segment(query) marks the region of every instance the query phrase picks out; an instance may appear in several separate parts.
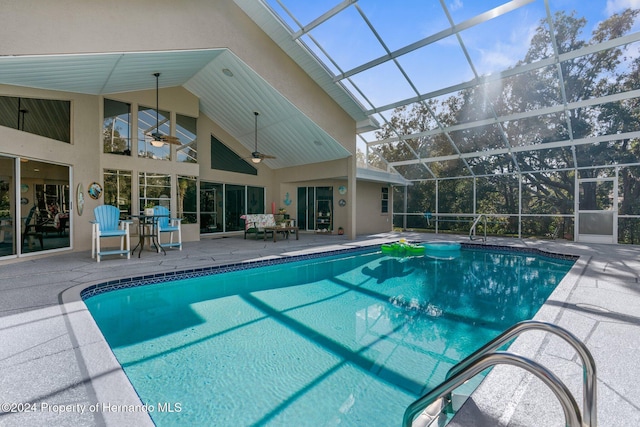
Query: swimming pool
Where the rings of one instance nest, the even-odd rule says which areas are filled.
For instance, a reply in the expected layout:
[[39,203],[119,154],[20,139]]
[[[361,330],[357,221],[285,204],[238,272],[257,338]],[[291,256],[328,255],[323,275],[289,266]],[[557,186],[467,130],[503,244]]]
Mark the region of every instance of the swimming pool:
[[[246,269],[246,264],[230,268],[231,272],[190,278],[148,286],[136,286],[136,281],[89,289],[84,294],[86,304],[144,404],[157,409],[149,414],[158,426],[181,425],[398,425],[409,402],[443,380],[448,368],[515,322],[532,317],[574,262],[528,253],[464,248],[454,259],[440,259],[427,256],[402,258],[383,256],[379,251],[357,252]],[[127,289],[103,291],[121,286]]]

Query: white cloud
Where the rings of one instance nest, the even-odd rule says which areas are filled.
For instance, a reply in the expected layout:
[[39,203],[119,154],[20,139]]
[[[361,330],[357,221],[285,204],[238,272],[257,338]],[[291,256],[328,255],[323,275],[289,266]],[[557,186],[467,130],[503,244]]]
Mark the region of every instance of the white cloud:
[[620,12],[628,8],[636,9],[640,7],[640,0],[607,0],[606,11],[607,15],[612,15],[615,13]]
[[455,11],[461,9],[463,6],[462,0],[454,0],[450,2],[449,3],[448,7],[450,11]]
[[516,62],[523,59],[530,46],[530,42],[537,28],[537,24],[533,25],[526,25],[522,24],[511,31],[509,37],[485,48],[479,46],[475,48],[481,53],[481,58],[480,63],[476,63],[477,71],[481,74],[486,74],[507,69],[506,68],[514,66]]

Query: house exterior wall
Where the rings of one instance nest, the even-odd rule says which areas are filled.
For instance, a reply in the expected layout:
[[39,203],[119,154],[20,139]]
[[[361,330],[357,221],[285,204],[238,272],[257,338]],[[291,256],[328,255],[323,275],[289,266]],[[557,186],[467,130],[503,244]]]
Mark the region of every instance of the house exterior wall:
[[[106,3],[81,0],[59,0],[50,2],[24,0],[3,5],[3,24],[0,28],[0,55],[39,55],[224,48],[231,51],[350,152],[352,157],[329,162],[275,170],[269,169],[264,163],[257,165],[258,176],[214,170],[210,166],[210,135],[214,136],[240,155],[250,153],[211,118],[200,114],[197,97],[182,87],[160,89],[159,104],[160,109],[198,118],[198,164],[163,161],[103,153],[102,138],[103,102],[105,98],[131,103],[135,118],[136,105],[155,106],[155,91],[126,92],[102,96],[0,85],[0,95],[8,96],[71,100],[72,139],[70,144],[0,126],[0,154],[33,158],[71,167],[70,197],[74,200],[77,183],[102,182],[104,169],[131,170],[134,182],[138,172],[162,169],[163,174],[195,176],[202,180],[224,183],[266,187],[266,212],[272,201],[279,207],[287,192],[294,196],[297,183],[304,182],[308,185],[337,187],[354,176],[355,140],[355,122],[231,0],[193,0],[186,2],[163,0],[114,0]],[[91,230],[89,222],[94,207],[104,202],[85,197],[84,215],[79,216],[75,208],[71,222],[72,250],[89,250]],[[340,225],[355,232],[351,224],[355,207],[351,202],[346,209],[336,208],[335,230]],[[184,241],[200,239],[197,224],[185,225]],[[370,230],[377,224],[387,225],[374,216],[363,229]],[[135,209],[138,195],[133,189],[132,200]],[[372,196],[363,196],[363,201],[372,203]],[[131,142],[136,146],[134,134]]]
[[387,185],[373,182],[359,181],[357,185],[356,201],[357,209],[357,234],[369,234],[392,231],[393,225],[391,210],[392,204],[392,191],[389,187],[388,213],[381,213],[381,188],[388,187]]

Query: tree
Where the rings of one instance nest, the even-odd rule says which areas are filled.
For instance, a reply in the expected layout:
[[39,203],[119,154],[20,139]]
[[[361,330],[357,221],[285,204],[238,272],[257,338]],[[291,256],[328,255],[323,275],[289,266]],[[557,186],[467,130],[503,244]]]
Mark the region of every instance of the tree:
[[[564,112],[544,115],[430,136],[405,137],[435,128],[438,122],[444,127],[494,117],[500,117],[637,89],[640,85],[640,59],[628,59],[624,45],[565,60],[559,64],[535,69],[503,79],[501,88],[497,90],[481,85],[462,91],[443,100],[431,99],[425,102],[396,108],[389,122],[376,134],[379,139],[403,137],[402,143],[381,145],[375,150],[387,161],[415,159],[417,155],[425,159],[454,154],[476,152],[480,154],[465,161],[440,162],[403,168],[402,172],[412,174],[411,178],[422,179],[475,175],[486,176],[476,190],[483,205],[475,207],[488,213],[513,212],[518,203],[518,180],[501,178],[497,175],[522,173],[524,177],[523,212],[567,213],[573,210],[575,167],[621,163],[637,163],[640,158],[640,140],[628,140],[605,143],[581,144],[575,147],[550,147],[501,156],[481,156],[483,150],[508,146],[529,146],[561,141],[636,131],[640,125],[640,102],[637,98],[614,103],[572,108]],[[640,11],[628,9],[599,23],[588,41],[581,36],[587,21],[574,13],[556,12],[550,24],[542,19],[533,36],[528,50],[518,67],[621,37],[630,31]],[[640,210],[630,206],[640,193],[640,177],[637,169],[624,169],[620,176],[626,196],[622,203],[625,210]],[[441,203],[466,213],[470,208],[459,201],[467,200],[468,184],[446,183],[446,194],[440,191]],[[415,185],[410,191],[417,194],[410,197],[409,212],[421,211],[420,200],[429,200],[427,186]],[[597,176],[601,170],[594,168],[578,170],[581,178]],[[584,197],[594,203],[598,196],[595,188]]]

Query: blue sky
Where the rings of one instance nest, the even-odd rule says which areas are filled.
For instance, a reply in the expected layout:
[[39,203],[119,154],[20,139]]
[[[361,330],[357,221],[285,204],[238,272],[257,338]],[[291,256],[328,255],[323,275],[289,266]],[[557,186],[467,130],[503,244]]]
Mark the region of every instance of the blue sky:
[[[474,79],[474,72],[462,50],[456,36],[450,36],[399,57],[397,61],[416,87],[412,88],[394,63],[386,63],[353,76],[352,80],[365,94],[374,106],[386,105],[416,96],[416,91],[426,93]],[[535,0],[515,10],[464,30],[460,34],[477,74],[483,75],[503,71],[524,58],[535,30],[546,16],[545,1]],[[357,4],[385,43],[388,50],[392,52],[402,47],[450,28],[450,23],[439,0],[358,0]],[[386,54],[385,49],[368,26],[356,7],[351,6],[312,30],[310,34],[338,65],[329,65],[333,73],[344,72]],[[640,8],[640,0],[548,0],[552,14],[559,10],[576,11],[577,16],[586,18],[588,22],[584,30],[583,38],[588,40],[599,23],[611,15],[627,8]],[[453,22],[457,25],[509,2],[505,0],[444,0]],[[306,26],[316,18],[342,2],[341,0],[316,0],[312,2],[300,0],[279,0],[298,20],[300,25]],[[305,35],[301,39],[314,49],[317,55],[327,63],[326,57],[314,44],[312,39]],[[277,13],[286,14],[275,0],[266,0]],[[285,21],[296,31],[301,27],[286,16]],[[632,55],[640,55],[640,46],[631,46]],[[357,96],[367,109],[372,107],[363,97]],[[348,88],[355,93],[354,87],[345,81]],[[640,31],[640,21],[633,30]]]
[[[524,57],[532,35],[546,13],[543,0],[537,0],[525,6],[464,31],[460,34],[478,74],[488,74],[506,69]],[[359,0],[357,4],[391,51],[449,28],[450,24],[438,0]],[[384,55],[385,50],[353,5],[311,31],[311,36],[318,41],[343,71]],[[402,56],[398,60],[414,82],[419,92],[426,92],[469,80],[475,76],[454,35],[441,40],[434,44]],[[354,76],[355,83],[371,96],[374,104],[384,104],[416,95],[397,68],[390,63]],[[588,21],[584,36],[589,39],[591,30],[613,13],[632,7],[640,8],[640,0],[549,0],[551,10],[576,10],[578,16],[584,16]],[[446,0],[453,22],[458,24],[508,2],[501,0]],[[317,0],[310,2],[299,0],[281,0],[302,25],[307,25],[318,16],[339,4],[341,0]],[[274,0],[267,0],[278,11],[282,11]],[[306,43],[313,46],[310,38],[302,37]],[[299,28],[292,20],[290,24],[295,30]],[[333,72],[338,73],[338,68],[332,67]],[[324,55],[317,51],[324,60]]]

